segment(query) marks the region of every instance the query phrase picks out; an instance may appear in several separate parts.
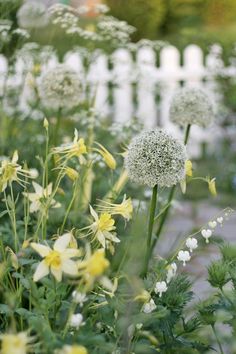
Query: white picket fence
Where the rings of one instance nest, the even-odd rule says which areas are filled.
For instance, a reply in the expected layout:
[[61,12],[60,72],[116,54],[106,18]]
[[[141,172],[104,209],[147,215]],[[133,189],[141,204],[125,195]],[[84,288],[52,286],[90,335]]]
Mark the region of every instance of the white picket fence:
[[[223,64],[220,58],[220,46],[213,46],[211,52],[205,58],[201,49],[195,45],[188,45],[182,54],[173,46],[164,47],[158,54],[150,47],[141,47],[137,53],[135,59],[127,49],[119,49],[109,57],[103,54],[97,56],[96,60],[91,64],[90,69],[86,71],[83,64],[83,60],[79,52],[69,52],[63,61],[77,71],[83,81],[89,85],[91,94],[96,93],[95,109],[102,115],[111,116],[114,122],[125,123],[135,116],[148,128],[158,125],[179,136],[180,132],[169,120],[169,103],[174,91],[181,85],[200,87],[207,91],[213,102],[219,103],[220,98],[215,77],[216,73],[223,69]],[[193,131],[193,155],[199,155],[198,143],[202,141],[212,141],[222,132],[214,126],[209,130],[203,130],[196,127]],[[30,61],[27,62],[28,68],[20,58],[16,65],[16,72],[8,79],[14,85],[18,84],[25,78],[25,74],[30,68]],[[7,60],[0,55],[0,93],[8,69]],[[21,103],[23,109],[27,107],[27,89],[23,88]],[[52,57],[43,68],[43,71],[49,67],[53,67],[58,62],[56,57]],[[112,103],[108,98],[112,96]]]

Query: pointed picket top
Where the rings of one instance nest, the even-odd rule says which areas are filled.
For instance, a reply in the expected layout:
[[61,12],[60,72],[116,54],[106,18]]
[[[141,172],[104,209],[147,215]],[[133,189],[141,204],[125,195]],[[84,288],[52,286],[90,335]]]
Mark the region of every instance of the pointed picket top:
[[66,64],[74,70],[79,73],[83,72],[84,71],[83,62],[80,53],[77,51],[74,51],[67,53],[64,59],[65,64]]

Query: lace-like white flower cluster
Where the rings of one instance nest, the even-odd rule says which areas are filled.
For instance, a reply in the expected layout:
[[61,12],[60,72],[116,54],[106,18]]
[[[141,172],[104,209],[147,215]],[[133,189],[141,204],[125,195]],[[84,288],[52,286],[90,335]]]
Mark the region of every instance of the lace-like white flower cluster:
[[210,125],[214,119],[214,113],[210,98],[208,96],[203,90],[196,88],[187,88],[181,88],[177,90],[172,99],[170,107],[170,120],[175,123],[181,126],[185,126],[189,124],[195,124],[202,127],[206,127]]
[[55,67],[45,72],[41,78],[39,85],[39,94],[43,104],[45,107],[50,108],[57,110],[61,108],[71,109],[76,106],[81,101],[82,85],[77,73],[71,68],[64,64],[60,64]]
[[29,29],[32,28],[38,28],[45,27],[49,22],[49,15],[48,15],[46,6],[41,2],[39,1],[31,1],[23,4],[18,11],[17,15],[19,26],[25,28]]
[[93,10],[98,15],[96,23],[84,25],[84,21],[80,21],[80,18],[90,12],[92,9],[86,6],[81,6],[76,10],[69,6],[60,4],[57,4],[50,7],[49,12],[52,19],[52,23],[59,25],[63,29],[65,29],[67,34],[75,34],[86,40],[90,40],[96,42],[105,42],[109,41],[109,45],[122,45],[130,41],[130,35],[135,31],[134,27],[129,25],[127,22],[118,20],[115,17],[106,15],[109,9],[106,5],[100,5],[96,6]]
[[170,135],[159,129],[147,131],[134,138],[128,148],[127,154],[125,158],[125,166],[129,176],[132,181],[143,185],[147,185],[151,187],[155,186],[156,184],[162,187],[169,187],[176,184],[184,178],[185,174],[186,149],[182,143],[175,139]]

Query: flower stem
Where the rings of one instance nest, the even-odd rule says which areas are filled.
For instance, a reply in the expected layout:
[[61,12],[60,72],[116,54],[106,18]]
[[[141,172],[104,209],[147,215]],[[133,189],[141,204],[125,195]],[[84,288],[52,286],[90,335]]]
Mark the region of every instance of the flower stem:
[[220,350],[220,353],[223,354],[224,354],[224,352],[221,344],[216,331],[215,328],[215,326],[213,325],[211,326],[215,337]]
[[155,215],[157,200],[157,195],[158,187],[156,184],[153,188],[151,201],[149,215],[148,233],[147,240],[147,244],[145,262],[143,275],[145,276],[147,272],[148,268],[148,266],[152,251],[151,247],[152,239],[153,227],[154,223]]
[[[151,250],[153,251],[160,236],[163,229],[165,223],[168,217],[169,212],[175,192],[176,188],[176,185],[174,185],[171,189],[169,194],[167,204],[168,206],[163,214],[158,228],[156,233],[156,237],[153,242],[152,245]],[[189,123],[186,128],[184,139],[184,145],[187,145],[190,134],[191,125]]]

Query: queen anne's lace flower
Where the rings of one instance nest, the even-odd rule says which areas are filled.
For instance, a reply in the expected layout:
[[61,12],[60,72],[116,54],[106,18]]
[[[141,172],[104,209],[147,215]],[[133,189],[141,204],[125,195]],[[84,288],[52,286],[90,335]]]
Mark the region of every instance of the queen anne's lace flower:
[[51,108],[57,110],[61,108],[71,109],[78,105],[81,100],[81,95],[82,87],[81,82],[76,72],[65,64],[60,64],[55,67],[45,72],[41,78],[39,86],[39,94],[43,104],[47,108]]
[[206,127],[211,124],[214,119],[213,107],[211,103],[210,99],[206,93],[200,89],[196,88],[182,88],[177,90],[172,99],[170,107],[170,120],[178,125],[183,126],[190,124],[194,124],[198,125],[202,127]]
[[159,129],[147,131],[134,138],[128,148],[127,154],[125,158],[125,165],[129,176],[131,180],[139,184],[147,185],[151,187],[155,186],[157,184],[162,187],[169,187],[184,179],[185,173],[186,150],[183,144],[168,134]]
[[47,13],[47,9],[45,5],[42,2],[38,1],[31,1],[23,4],[18,11],[17,16],[19,25],[24,28],[40,28],[46,26],[49,22],[49,16]]

